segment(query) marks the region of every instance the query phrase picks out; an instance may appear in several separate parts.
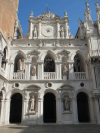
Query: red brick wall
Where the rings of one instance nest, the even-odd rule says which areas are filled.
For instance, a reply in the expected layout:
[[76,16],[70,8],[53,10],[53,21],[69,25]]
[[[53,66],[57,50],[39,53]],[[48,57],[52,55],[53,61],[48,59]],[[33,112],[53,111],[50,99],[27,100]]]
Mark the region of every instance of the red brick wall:
[[8,34],[9,35],[13,37],[14,31],[14,26],[17,12],[16,11],[18,7],[19,0],[0,0],[0,30],[7,42],[8,38]]

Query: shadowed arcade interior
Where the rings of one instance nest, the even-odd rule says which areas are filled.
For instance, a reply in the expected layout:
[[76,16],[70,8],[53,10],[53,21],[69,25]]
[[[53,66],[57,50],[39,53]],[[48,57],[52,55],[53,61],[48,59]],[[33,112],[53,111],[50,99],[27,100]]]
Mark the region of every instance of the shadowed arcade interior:
[[14,94],[11,98],[10,111],[10,121],[9,119],[10,123],[21,123],[22,111],[22,95],[19,93]]
[[44,97],[44,105],[43,118],[44,123],[56,123],[56,98],[54,94],[50,93],[46,93]]
[[78,121],[81,122],[90,122],[89,110],[88,99],[87,95],[85,93],[81,92],[79,94],[78,92],[77,99],[78,115]]

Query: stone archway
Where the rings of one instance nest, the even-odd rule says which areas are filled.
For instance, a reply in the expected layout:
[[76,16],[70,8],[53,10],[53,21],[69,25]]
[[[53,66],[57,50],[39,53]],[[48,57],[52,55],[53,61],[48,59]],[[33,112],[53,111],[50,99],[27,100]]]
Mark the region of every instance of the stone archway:
[[78,121],[81,122],[90,122],[89,109],[88,100],[88,96],[83,92],[79,92],[77,95],[77,101],[78,115]]
[[10,123],[21,123],[22,115],[22,95],[19,93],[14,93],[16,94],[12,95],[11,99],[10,110],[10,120],[9,118]]
[[44,123],[56,123],[56,98],[54,94],[49,92],[44,95],[44,100],[43,113],[43,119]]

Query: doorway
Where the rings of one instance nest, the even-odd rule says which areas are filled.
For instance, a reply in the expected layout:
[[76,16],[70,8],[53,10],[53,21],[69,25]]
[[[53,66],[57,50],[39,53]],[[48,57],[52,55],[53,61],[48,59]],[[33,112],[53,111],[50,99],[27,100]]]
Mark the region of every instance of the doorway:
[[22,111],[22,95],[19,93],[14,94],[11,98],[10,111],[10,121],[9,119],[10,123],[21,123]]
[[77,97],[77,101],[78,115],[78,121],[81,122],[90,122],[89,110],[88,101],[88,96],[83,92],[79,92],[81,93],[78,93]]
[[43,110],[44,108],[43,113],[43,119],[44,123],[56,123],[56,98],[54,94],[52,93],[46,93],[44,97],[44,106]]

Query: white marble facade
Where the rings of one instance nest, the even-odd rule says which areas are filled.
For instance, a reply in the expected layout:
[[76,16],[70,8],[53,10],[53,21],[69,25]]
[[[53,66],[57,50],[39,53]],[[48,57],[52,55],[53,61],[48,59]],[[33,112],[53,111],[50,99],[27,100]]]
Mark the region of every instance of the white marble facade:
[[[89,5],[86,1],[85,22],[79,19],[79,27],[75,39],[69,31],[70,29],[68,25],[69,21],[68,19],[67,12],[64,13],[64,18],[61,18],[57,15],[48,11],[42,14],[36,18],[33,17],[32,11],[29,20],[29,28],[28,32],[24,38],[21,33],[18,38],[15,30],[14,38],[9,36],[8,44],[3,37],[0,33],[0,89],[0,125],[10,124],[12,112],[11,111],[11,107],[14,103],[12,101],[15,95],[16,94],[20,94],[21,98],[21,121],[22,124],[44,124],[45,108],[45,102],[47,94],[53,94],[55,98],[55,123],[60,124],[78,124],[82,122],[88,123],[100,124],[100,56],[100,20],[100,8],[97,1],[96,3],[97,21],[92,21],[90,13]],[[83,121],[82,115],[87,118]],[[19,31],[22,32],[21,27],[18,27]],[[86,113],[81,111],[81,109],[87,111]],[[17,20],[19,24],[18,17],[17,19]],[[80,102],[82,99],[83,103]],[[52,101],[50,106],[52,106]],[[85,115],[88,114],[88,116]]]

